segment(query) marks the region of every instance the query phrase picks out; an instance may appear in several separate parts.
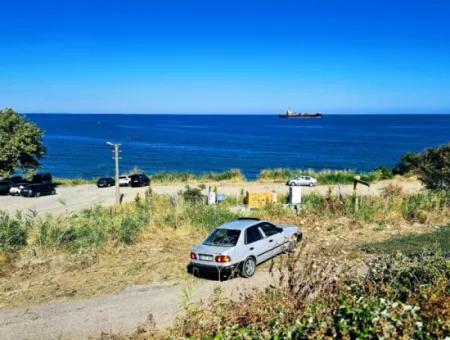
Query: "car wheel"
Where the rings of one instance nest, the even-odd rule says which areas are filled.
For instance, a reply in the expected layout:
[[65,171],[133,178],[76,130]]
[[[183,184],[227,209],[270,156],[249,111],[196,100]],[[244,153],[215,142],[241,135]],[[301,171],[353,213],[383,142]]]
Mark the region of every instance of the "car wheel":
[[56,190],[54,188],[51,193],[53,195],[55,195],[56,194]]
[[309,186],[312,187],[315,185],[312,183],[310,183]]
[[254,258],[252,257],[250,257],[246,259],[242,265],[242,267],[240,273],[242,277],[247,278],[253,276],[256,270],[256,262]]
[[36,192],[35,197],[38,197],[36,198],[40,197],[40,192]]
[[297,246],[297,235],[293,235],[289,241],[288,243],[287,252],[291,253],[294,252]]

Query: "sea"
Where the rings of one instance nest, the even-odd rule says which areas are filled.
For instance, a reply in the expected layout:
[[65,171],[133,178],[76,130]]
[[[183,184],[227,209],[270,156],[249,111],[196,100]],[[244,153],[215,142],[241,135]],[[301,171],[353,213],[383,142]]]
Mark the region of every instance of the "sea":
[[160,172],[187,172],[197,174],[209,172],[220,172],[234,168],[240,169],[250,180],[256,178],[261,170],[269,168],[321,169],[346,169],[360,171],[369,171],[380,166],[393,167],[406,152],[418,152],[427,148],[448,143],[450,139],[450,115],[380,115],[324,115],[322,119],[282,119],[275,115],[190,115],[162,114],[26,114],[27,118],[35,123],[45,131],[44,141],[48,151],[41,170],[50,172],[54,177],[67,178],[91,178],[114,175],[113,149],[106,142],[121,143],[120,170],[123,174],[137,167],[149,175]]

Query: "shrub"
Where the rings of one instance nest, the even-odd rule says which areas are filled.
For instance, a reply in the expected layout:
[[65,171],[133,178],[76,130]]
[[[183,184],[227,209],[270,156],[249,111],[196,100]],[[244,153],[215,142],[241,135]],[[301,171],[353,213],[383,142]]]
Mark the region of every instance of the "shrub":
[[[219,294],[207,305],[201,307],[189,306],[189,311],[170,332],[168,336],[213,339],[224,339],[243,338],[248,339],[265,338],[269,339],[344,338],[352,339],[365,338],[444,338],[449,332],[448,320],[450,316],[448,305],[450,270],[447,255],[441,253],[410,256],[403,255],[379,257],[367,264],[372,269],[366,276],[361,278],[350,273],[346,267],[332,262],[315,261],[314,254],[302,253],[302,248],[296,255],[288,257],[285,274],[279,284],[265,290],[254,292],[245,296],[245,302],[224,300]],[[339,266],[341,274],[337,275]]]
[[0,211],[0,250],[14,250],[26,245],[27,241],[27,234],[30,224],[30,220],[26,217],[19,213],[15,217],[11,217],[4,212]]
[[230,170],[220,173],[214,173],[216,172],[209,173],[203,176],[205,179],[215,181],[228,181],[232,180],[237,181],[244,181],[246,180],[244,176],[241,172],[240,169],[230,169]]
[[180,192],[181,196],[182,196],[184,201],[190,204],[196,204],[204,202],[206,197],[202,192],[202,189],[199,187],[197,188],[193,188],[186,184],[185,189],[185,190]]
[[402,156],[400,162],[396,164],[394,168],[392,169],[392,173],[396,175],[403,175],[414,174],[417,170],[419,166],[420,162],[420,158],[421,158],[419,154],[413,152],[409,152]]
[[420,157],[420,163],[418,169],[418,177],[428,189],[435,190],[441,190],[450,191],[450,144],[435,148],[431,148],[422,153]]
[[384,180],[393,178],[394,175],[391,170],[386,167],[379,167],[375,169],[374,168],[374,173],[376,180]]

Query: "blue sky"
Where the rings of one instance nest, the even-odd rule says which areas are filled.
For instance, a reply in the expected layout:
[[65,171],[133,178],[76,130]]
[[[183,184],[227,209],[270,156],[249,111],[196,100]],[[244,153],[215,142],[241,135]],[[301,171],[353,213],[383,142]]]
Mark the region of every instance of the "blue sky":
[[0,1],[0,107],[12,107],[22,112],[40,112],[195,113],[278,113],[290,106],[302,111],[320,111],[328,113],[450,113],[450,1],[315,0],[303,1],[149,1],[126,0],[30,1]]

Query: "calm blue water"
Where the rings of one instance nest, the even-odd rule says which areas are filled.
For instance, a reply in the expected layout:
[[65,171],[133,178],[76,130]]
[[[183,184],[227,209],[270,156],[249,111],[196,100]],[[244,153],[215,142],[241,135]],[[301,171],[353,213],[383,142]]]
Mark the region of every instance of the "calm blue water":
[[84,177],[89,178],[113,174],[113,163],[111,149],[105,144],[107,140],[122,143],[121,171],[126,171],[136,166],[151,174],[160,171],[173,171],[199,173],[210,171],[222,171],[232,168],[239,168],[250,178],[255,178],[261,169],[279,167],[324,169],[351,169],[367,171],[379,166],[393,166],[406,151],[418,151],[450,141],[450,115],[327,115],[320,119],[281,119],[276,116],[258,115],[103,115],[87,114],[79,115],[57,114],[31,114],[27,116],[46,131],[45,141],[49,152],[43,163],[44,169],[59,177]]

